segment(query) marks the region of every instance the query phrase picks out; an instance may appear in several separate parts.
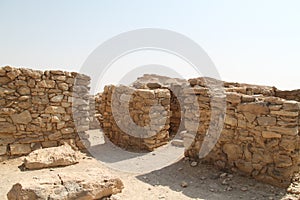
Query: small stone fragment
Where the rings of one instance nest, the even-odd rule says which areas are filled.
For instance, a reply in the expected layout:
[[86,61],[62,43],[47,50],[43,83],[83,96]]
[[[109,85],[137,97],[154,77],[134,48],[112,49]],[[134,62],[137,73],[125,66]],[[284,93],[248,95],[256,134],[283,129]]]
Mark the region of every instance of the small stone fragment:
[[192,161],[190,165],[193,167],[196,167],[198,164],[196,161],[193,161],[193,163]]
[[186,188],[188,185],[189,184],[185,181],[182,181],[181,183],[181,187]]

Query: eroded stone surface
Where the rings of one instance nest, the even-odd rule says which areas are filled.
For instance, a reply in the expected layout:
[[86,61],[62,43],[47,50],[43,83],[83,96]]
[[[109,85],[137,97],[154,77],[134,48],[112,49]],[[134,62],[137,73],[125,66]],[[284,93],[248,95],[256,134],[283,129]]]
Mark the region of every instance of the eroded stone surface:
[[54,147],[41,149],[36,150],[32,152],[24,158],[24,165],[26,169],[39,169],[53,167],[66,166],[78,163],[79,153],[79,152],[74,151],[68,144],[64,144],[64,145],[58,147]]
[[[42,146],[57,145],[60,140],[74,140],[75,144],[79,148],[84,148],[83,143],[77,133],[83,134],[81,138],[88,139],[84,132],[89,129],[89,105],[85,103],[84,105],[79,102],[88,102],[90,77],[73,72],[67,72],[58,70],[42,71],[6,66],[0,68],[1,73],[0,78],[0,145],[9,145],[5,154],[8,156],[12,156],[28,154],[38,145]],[[71,100],[75,98],[79,100],[75,104]],[[77,81],[75,87],[75,78]],[[86,145],[89,142],[84,141]]]
[[65,172],[54,175],[46,175],[32,178],[32,179],[17,183],[13,185],[11,190],[8,192],[7,196],[8,200],[28,199],[33,200],[43,200],[47,199],[58,200],[78,200],[76,199],[87,200],[100,199],[104,197],[119,193],[121,192],[124,186],[121,180],[110,176],[106,176],[102,174],[97,173],[97,171],[93,171],[95,172],[90,174],[84,173],[69,173]]
[[30,144],[12,144],[11,143],[10,148],[11,155],[25,155],[31,152],[31,148]]

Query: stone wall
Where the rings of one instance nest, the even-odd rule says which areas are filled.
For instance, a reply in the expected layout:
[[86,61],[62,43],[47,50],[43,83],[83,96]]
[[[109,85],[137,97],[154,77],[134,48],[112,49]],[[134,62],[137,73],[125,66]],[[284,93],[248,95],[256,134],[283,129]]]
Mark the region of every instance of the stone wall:
[[[86,142],[84,131],[88,129],[89,124],[88,113],[89,109],[88,104],[88,95],[90,78],[84,75],[72,72],[65,72],[56,70],[43,72],[41,71],[19,68],[13,68],[8,66],[0,68],[0,155],[1,159],[11,156],[15,156],[27,154],[33,150],[39,148],[56,146],[65,141],[80,148],[84,148],[83,142]],[[77,133],[81,133],[82,141]]]
[[125,86],[112,86],[105,86],[104,91],[102,94],[101,99],[100,112],[102,116],[101,125],[105,134],[112,142],[121,147],[128,149],[128,150],[151,151],[155,148],[165,144],[169,141],[170,105],[170,94],[169,90],[163,89],[155,89],[151,90],[147,89],[137,89]]
[[[299,112],[300,106],[299,102],[277,97],[279,91],[274,87],[225,82],[221,82],[214,79],[206,78],[200,78],[190,79],[188,83],[190,87],[185,86],[187,81],[154,75],[145,75],[137,80],[132,86],[136,88],[150,90],[155,90],[155,88],[163,88],[170,91],[171,98],[170,105],[170,111],[175,111],[179,115],[173,119],[178,129],[181,119],[181,127],[184,143],[187,148],[184,154],[192,159],[199,159],[199,153],[201,148],[212,147],[212,151],[208,155],[200,159],[204,162],[212,163],[221,169],[226,170],[239,171],[247,175],[268,183],[281,186],[285,186],[289,184],[294,172],[299,171],[300,160],[299,149],[300,145],[299,126]],[[220,137],[216,134],[217,130],[211,129],[211,125],[219,123],[219,118],[224,119]],[[209,88],[208,84],[212,85],[216,83],[221,84],[224,88],[223,92],[216,93],[213,87]],[[217,138],[216,144],[209,140],[203,147],[205,138]],[[217,94],[221,98],[215,98],[216,103],[212,104],[213,96]],[[173,112],[170,112],[170,127],[172,127],[172,118]],[[294,99],[295,95],[291,98],[282,95],[280,96],[289,99]],[[169,133],[176,132],[174,129],[170,128]],[[176,97],[177,101],[172,101],[172,96]],[[112,113],[107,113],[106,119]],[[123,140],[126,144],[130,140]],[[107,102],[105,98],[101,101]],[[135,144],[131,144],[132,149]],[[178,91],[173,89],[177,87]],[[115,133],[112,133],[111,139]]]
[[172,78],[164,76],[150,74],[146,74],[143,76],[138,78],[132,85],[134,88],[141,89],[156,89],[161,88],[169,90],[171,96],[170,103],[170,131],[169,129],[170,133],[171,138],[172,138],[178,133],[184,130],[184,121],[183,112],[184,108],[180,106],[183,104],[184,99],[183,88],[185,88],[189,84],[187,80],[176,78]]
[[[247,85],[242,87],[232,87],[229,89],[225,88],[226,100],[226,114],[223,128],[219,139],[211,152],[202,160],[213,164],[222,169],[237,170],[262,181],[281,186],[288,186],[294,172],[299,171],[300,158],[299,149],[300,140],[299,131],[299,102],[287,100],[272,96],[274,93],[271,88]],[[198,101],[200,109],[200,123],[193,121],[197,116],[185,116],[185,127],[188,131],[184,137],[186,141],[196,136],[191,147],[185,152],[186,156],[196,159],[198,158],[199,151],[202,146],[204,138],[214,134],[215,133],[207,132],[211,120],[217,120],[211,117],[211,97],[209,91],[201,84],[193,84],[194,90],[198,97]],[[193,97],[187,95],[186,100],[187,104],[185,113],[189,113],[188,108],[194,109],[194,103],[189,104],[189,98]],[[194,125],[199,126],[197,134],[188,130]],[[260,92],[247,92],[256,90]],[[214,108],[215,110],[222,108]]]
[[89,130],[100,129],[101,127],[100,123],[102,120],[102,115],[100,114],[101,96],[103,94],[99,93],[95,95],[90,95],[89,102],[89,110],[90,108],[89,117]]
[[284,90],[276,90],[276,94],[274,94],[278,97],[283,98],[288,100],[292,100],[299,101],[300,103],[300,91],[299,89],[297,90],[289,90],[291,91],[287,90],[286,91]]
[[[288,91],[280,91],[273,87],[237,83],[223,82],[208,78],[197,78],[188,80],[178,79],[154,75],[145,75],[137,80],[132,87],[124,86],[106,86],[103,92],[94,96],[89,95],[89,77],[73,72],[64,72],[55,70],[42,72],[34,70],[3,67],[0,72],[0,160],[13,156],[17,156],[27,154],[36,148],[56,146],[63,142],[67,142],[81,149],[88,145],[86,130],[102,128],[105,134],[112,142],[121,147],[131,150],[150,151],[169,142],[177,132],[181,132],[186,148],[185,155],[193,159],[198,159],[200,148],[212,146],[212,151],[201,161],[212,163],[222,169],[242,172],[259,180],[278,185],[288,185],[294,172],[299,171],[300,161],[299,151],[300,147],[299,121],[300,117],[300,90]],[[216,136],[217,131],[211,128],[211,124],[218,125],[219,120],[224,118],[220,137]],[[215,92],[212,86],[208,88],[208,84],[217,83],[224,87],[224,91]],[[204,143],[205,138],[218,138],[216,143]],[[216,95],[220,96],[214,99]]]

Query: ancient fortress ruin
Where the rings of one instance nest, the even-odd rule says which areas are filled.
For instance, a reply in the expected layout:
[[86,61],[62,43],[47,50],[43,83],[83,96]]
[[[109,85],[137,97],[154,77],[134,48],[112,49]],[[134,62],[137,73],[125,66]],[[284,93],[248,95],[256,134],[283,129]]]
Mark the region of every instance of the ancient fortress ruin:
[[[73,72],[51,71],[40,71],[7,67],[0,68],[0,161],[15,156],[25,155],[36,149],[57,146],[65,142],[79,149],[85,149],[89,144],[87,130],[101,128],[106,136],[115,144],[123,148],[134,151],[151,151],[166,144],[175,137],[176,133],[180,134],[186,146],[185,156],[198,160],[201,147],[205,145],[213,149],[201,160],[216,165],[219,169],[237,170],[257,179],[274,185],[287,186],[295,172],[299,172],[300,161],[299,148],[300,140],[299,126],[300,90],[288,91],[281,91],[273,87],[224,82],[208,78],[197,78],[188,80],[176,79],[154,75],[145,75],[136,80],[131,86],[118,86],[110,85],[105,87],[103,92],[96,95],[89,95],[90,77]],[[215,138],[216,144],[204,141],[206,137]],[[216,127],[221,127],[220,135],[215,134],[219,131],[211,128],[212,123]],[[222,86],[222,90],[215,90],[215,85]],[[151,127],[159,127],[158,131]]]

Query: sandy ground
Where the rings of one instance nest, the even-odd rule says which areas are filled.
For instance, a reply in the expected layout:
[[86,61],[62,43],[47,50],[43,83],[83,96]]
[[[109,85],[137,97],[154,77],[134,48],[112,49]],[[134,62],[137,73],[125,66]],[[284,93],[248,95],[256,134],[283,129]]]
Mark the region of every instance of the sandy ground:
[[[30,171],[22,171],[18,168],[22,163],[23,157],[9,160],[0,163],[0,199],[7,199],[6,195],[11,188],[13,184],[46,174],[55,174],[61,172],[77,172],[79,177],[81,173],[89,173],[92,167],[101,173],[108,174],[118,177],[123,181],[125,187],[121,194],[116,195],[117,199],[132,200],[158,199],[177,200],[193,199],[222,200],[244,199],[249,200],[281,199],[285,194],[285,189],[271,186],[266,184],[260,183],[250,178],[236,174],[232,174],[221,172],[206,164],[202,164],[192,167],[190,161],[180,157],[182,156],[179,152],[180,148],[170,146],[162,148],[155,152],[147,154],[125,153],[121,150],[104,141],[102,137],[100,142],[96,143],[94,141],[90,150],[97,160],[89,156],[83,156],[79,163],[68,167],[46,169]],[[93,136],[94,140],[100,141],[99,137]],[[172,159],[169,159],[171,153],[173,153]]]
[[[116,195],[121,199],[131,200],[132,199],[167,199],[171,200],[176,199],[200,199],[217,200],[221,199],[225,200],[240,199],[280,199],[284,194],[285,189],[276,188],[272,186],[256,182],[255,180],[237,175],[235,175],[225,184],[224,180],[232,175],[220,172],[212,168],[212,166],[200,164],[195,167],[191,167],[189,162],[183,159],[168,167],[146,174],[137,174],[122,172],[111,169],[94,159],[87,157],[77,164],[67,167],[51,169],[46,169],[31,171],[22,171],[18,168],[22,163],[22,158],[18,158],[0,163],[0,174],[1,178],[0,189],[0,199],[6,199],[6,194],[11,188],[13,184],[45,174],[53,174],[66,171],[71,172],[78,172],[78,177],[82,173],[88,173],[91,168],[99,169],[99,173],[112,174],[120,178],[123,182],[125,187],[122,193]],[[187,187],[182,187],[182,184],[187,184]]]

